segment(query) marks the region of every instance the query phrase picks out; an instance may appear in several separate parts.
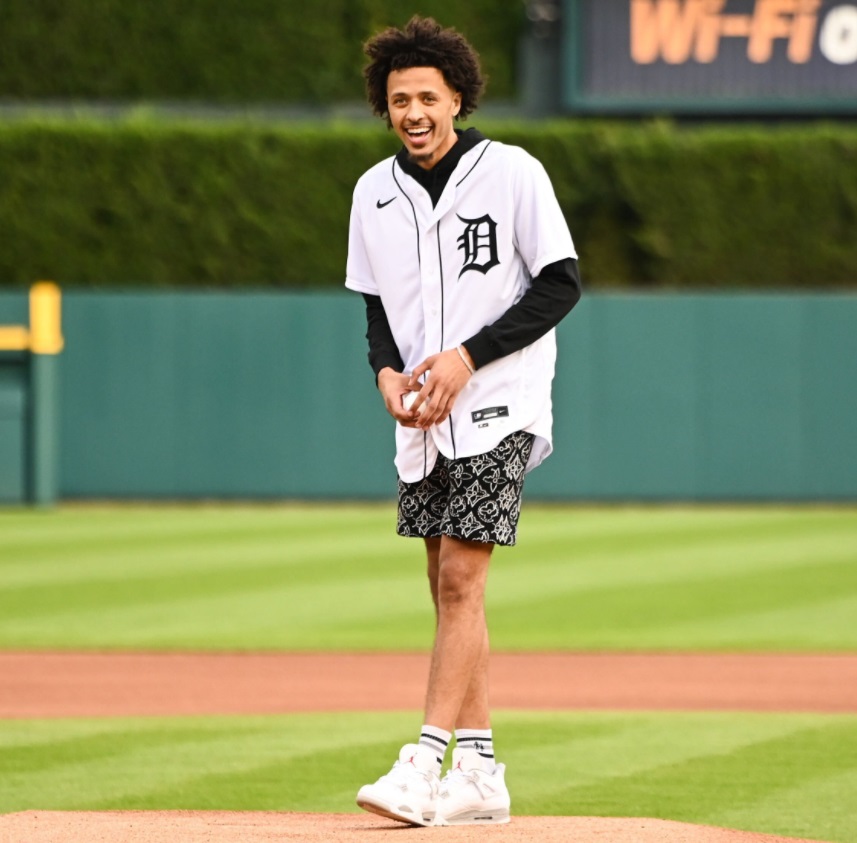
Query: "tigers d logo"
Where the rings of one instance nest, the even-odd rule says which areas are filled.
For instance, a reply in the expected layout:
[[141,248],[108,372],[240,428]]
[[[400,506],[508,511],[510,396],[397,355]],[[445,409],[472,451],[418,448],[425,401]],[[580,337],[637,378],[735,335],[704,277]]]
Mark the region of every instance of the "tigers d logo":
[[460,278],[467,270],[474,270],[486,274],[493,267],[499,265],[496,232],[497,224],[488,214],[476,219],[467,219],[457,215],[466,226],[463,233],[457,240],[459,244],[458,249],[464,250],[464,263],[458,277]]

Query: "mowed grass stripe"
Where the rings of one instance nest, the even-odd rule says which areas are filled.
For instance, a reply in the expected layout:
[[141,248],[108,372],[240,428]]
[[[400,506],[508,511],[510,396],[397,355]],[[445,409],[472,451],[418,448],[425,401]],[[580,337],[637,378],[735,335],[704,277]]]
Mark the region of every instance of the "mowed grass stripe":
[[[623,545],[623,537],[632,536],[636,542],[652,537],[659,543],[673,536],[680,540],[682,535],[696,536],[704,532],[715,535],[733,534],[742,538],[757,533],[776,535],[788,533],[803,535],[814,530],[826,535],[839,531],[854,536],[854,507],[749,505],[730,507],[715,505],[671,505],[594,507],[557,504],[529,504],[525,502],[521,515],[519,537],[527,542],[543,540],[552,544],[557,537],[579,540],[589,538]],[[622,532],[616,533],[617,519],[621,520]]]
[[[414,570],[405,565],[391,566],[391,550],[382,543],[357,545],[342,535],[332,539],[314,539],[303,543],[291,542],[287,549],[278,544],[260,545],[254,540],[232,548],[197,546],[183,553],[170,547],[116,560],[110,573],[91,571],[84,580],[80,568],[74,580],[47,576],[26,584],[4,583],[0,599],[0,614],[10,618],[19,615],[50,614],[65,607],[84,609],[92,606],[190,598],[222,594],[240,595],[243,591],[314,584],[335,583],[355,575],[396,577]],[[71,567],[77,559],[83,569],[89,559],[71,556],[66,564]]]
[[[231,508],[194,509],[145,508],[129,513],[123,508],[90,511],[82,507],[54,514],[39,513],[30,517],[26,539],[15,539],[15,524],[26,516],[0,513],[4,552],[4,572],[29,571],[72,555],[85,556],[93,566],[99,559],[115,566],[118,552],[133,559],[166,549],[178,554],[200,545],[210,548],[260,542],[321,541],[337,534],[359,544],[390,533],[394,517],[393,505],[331,506],[279,510]],[[528,510],[521,526],[528,548],[557,547],[557,536],[569,541],[580,558],[593,553],[644,553],[648,548],[661,552],[674,546],[681,552],[689,545],[702,549],[707,539],[720,543],[733,533],[741,546],[749,543],[754,535],[777,536],[785,543],[790,535],[806,540],[811,537],[838,539],[837,530],[854,538],[855,526],[835,512],[758,510],[722,512],[716,509],[690,513],[684,510],[610,511],[607,517],[601,511],[554,507]],[[621,522],[622,532],[616,532],[617,518]]]
[[[850,800],[818,800],[817,795],[840,795],[857,774],[857,717],[821,715],[546,713],[498,712],[495,719],[498,757],[508,764],[508,778],[517,814],[648,816],[848,843],[857,839],[857,818]],[[401,744],[411,739],[418,712],[393,714],[303,715],[244,718],[163,718],[102,721],[22,721],[0,723],[0,811],[64,809],[231,809],[238,810],[353,811],[356,787],[382,773]]]
[[[763,806],[772,832],[794,836],[807,836],[812,826],[797,813],[787,811],[797,789],[819,782],[828,782],[844,773],[854,773],[857,744],[853,721],[808,728],[738,747],[727,747],[680,762],[670,761],[649,767],[643,775],[635,774],[612,777],[607,794],[601,782],[569,787],[563,794],[562,802],[578,804],[581,812],[623,817],[629,804],[635,805],[639,815],[695,822],[703,815],[710,824],[752,829]],[[673,797],[682,793],[682,806]],[[837,814],[837,806],[829,806],[832,812]],[[839,812],[851,810],[838,807]]]
[[857,596],[847,595],[802,607],[789,606],[781,609],[748,613],[738,617],[728,615],[718,618],[706,617],[663,628],[659,633],[652,631],[647,637],[650,648],[670,648],[675,640],[706,641],[706,649],[715,650],[810,651],[853,652],[854,629],[857,612]]
[[[840,773],[828,774],[810,781],[797,778],[793,785],[775,790],[766,796],[745,804],[739,800],[732,806],[722,806],[719,814],[722,818],[721,824],[726,827],[749,828],[762,817],[777,818],[778,827],[790,829],[793,836],[830,841],[857,841],[853,827],[854,823],[842,818],[843,806],[852,806],[857,788],[857,769],[853,767]],[[822,807],[820,814],[810,819],[804,809],[807,804],[814,804]]]
[[[66,743],[53,722],[46,725],[52,736],[48,743],[41,732],[44,721],[19,721],[15,743],[0,753],[0,774],[5,784],[0,796],[0,813],[21,809],[18,805],[73,810],[142,807],[168,808],[177,804],[255,810],[253,806],[302,804],[292,793],[289,780],[282,777],[282,768],[294,761],[300,763],[334,750],[353,751],[376,744],[386,729],[403,730],[414,715],[388,714],[382,728],[381,717],[354,715],[305,715],[286,717],[149,718],[91,721],[92,735],[77,733]],[[259,787],[273,769],[278,769],[276,802],[269,802]],[[21,744],[19,737],[30,728],[34,734],[32,744]],[[4,744],[3,736],[13,723],[0,723],[0,747]],[[325,797],[324,789],[317,787],[319,797]],[[382,758],[389,747],[382,744]]]
[[[181,529],[181,516],[172,509],[164,510],[170,517],[162,519],[162,510],[143,510],[132,520],[121,508],[115,518],[134,522],[130,529],[114,530],[110,512],[101,512],[95,520],[85,511],[78,510],[91,526],[82,534],[78,523],[60,515],[57,522],[41,514],[36,522],[43,526],[27,543],[10,542],[8,526],[0,515],[5,552],[2,573],[6,585],[15,577],[69,576],[76,569],[95,570],[100,562],[111,575],[125,565],[145,561],[148,570],[185,558],[187,564],[203,564],[208,554],[212,565],[231,558],[237,549],[251,555],[275,546],[278,556],[287,564],[304,555],[334,553],[327,543],[335,536],[356,548],[390,535],[393,511],[379,506],[353,510],[343,507],[319,508],[318,512],[285,510],[279,517],[263,511],[263,519],[254,510],[189,510],[185,529]],[[762,511],[751,520],[746,512],[733,513],[731,523],[717,510],[688,519],[687,513],[654,512],[642,520],[634,511],[621,511],[622,532],[616,533],[616,513],[606,522],[597,510],[590,520],[600,525],[596,533],[590,527],[580,536],[580,524],[589,525],[589,513],[578,519],[576,510],[550,510],[549,519],[538,509],[525,546],[530,555],[552,553],[554,548],[578,561],[606,555],[641,557],[652,551],[687,562],[686,551],[692,547],[698,562],[700,555],[724,558],[718,548],[734,533],[737,548],[749,546],[754,536],[767,538],[776,531],[778,546],[789,545],[790,535],[802,542],[817,541],[841,542],[836,529],[854,531],[854,526],[841,519],[819,518],[817,512],[794,516]],[[64,564],[71,556],[87,561],[82,567]],[[44,534],[52,526],[53,540],[44,540]],[[716,549],[701,554],[710,541]],[[555,540],[558,530],[567,541]],[[330,530],[333,517],[338,521]]]
[[[562,636],[575,641],[584,640],[590,646],[645,642],[648,633],[680,628],[686,631],[688,622],[703,631],[710,621],[732,620],[739,629],[744,618],[773,610],[800,609],[839,601],[844,593],[852,595],[857,609],[857,565],[849,561],[823,565],[813,564],[798,568],[784,568],[773,578],[767,572],[723,577],[714,576],[622,587],[555,590],[553,596],[541,595],[532,599],[516,600],[510,585],[497,600],[498,608],[492,614],[492,622],[496,620],[493,637],[495,646],[537,649]],[[790,639],[800,638],[792,630],[783,629]],[[536,613],[541,621],[537,627],[531,623]],[[705,646],[698,636],[695,646]],[[857,635],[848,644],[857,645]]]
[[714,576],[741,575],[756,572],[767,573],[773,570],[835,562],[855,562],[855,549],[846,537],[825,534],[789,537],[757,537],[737,539],[729,535],[717,534],[709,537],[687,538],[678,546],[667,542],[647,548],[636,543],[631,535],[626,543],[614,539],[612,545],[595,548],[583,542],[575,544],[560,540],[550,543],[539,541],[514,549],[498,548],[494,558],[494,570],[498,577],[512,579],[524,571],[525,577],[517,576],[514,591],[517,595],[540,594],[539,589],[548,584],[551,591],[556,587],[584,590],[593,587],[639,585],[680,580],[689,582]]
[[[130,548],[138,544],[181,543],[183,538],[194,540],[222,540],[247,538],[259,534],[309,536],[328,526],[337,508],[342,525],[356,531],[371,527],[374,508],[367,505],[362,511],[343,507],[289,507],[273,508],[171,506],[135,506],[129,505],[104,508],[79,506],[44,512],[0,510],[0,523],[6,562],[23,562],[52,556],[55,552],[73,548],[95,553],[101,548],[106,552]],[[376,518],[382,513],[382,507],[374,507]]]
[[[422,545],[394,535],[392,505],[236,508],[152,507],[87,510],[85,506],[57,512],[0,514],[0,536],[5,537],[8,517],[17,531],[31,530],[35,555],[0,556],[0,646],[25,648],[398,649],[424,649],[430,645],[432,612],[426,589]],[[489,607],[495,648],[744,649],[857,649],[857,625],[843,622],[850,610],[857,614],[857,510],[842,508],[708,508],[597,509],[549,506],[527,510],[528,537],[517,548],[497,550],[489,583]],[[98,539],[116,517],[128,532],[113,533],[108,544]],[[51,528],[52,550],[47,554],[35,527]],[[95,535],[91,547],[83,540],[82,521]],[[64,530],[76,537],[69,545],[60,540]]]
[[163,510],[171,516],[163,520],[161,509],[142,509],[132,518],[121,509],[115,517],[123,522],[118,530],[109,511],[94,519],[84,510],[75,510],[83,524],[64,513],[52,520],[52,514],[38,514],[26,538],[16,537],[6,520],[9,516],[0,513],[0,534],[3,540],[3,560],[0,576],[26,583],[28,574],[37,580],[50,576],[71,576],[76,569],[67,564],[70,557],[85,562],[83,572],[102,570],[112,574],[120,565],[144,562],[156,571],[168,556],[167,564],[176,559],[198,560],[201,565],[209,554],[214,564],[220,559],[233,562],[236,551],[245,555],[274,548],[284,562],[302,558],[305,554],[328,555],[336,551],[331,545],[377,542],[389,536],[396,512],[389,507],[366,507],[357,511],[331,506],[308,511],[284,508],[280,516],[261,509],[263,517],[253,510],[227,508],[207,510],[202,515],[191,508],[183,521],[181,511]]
[[[111,606],[85,613],[70,611],[52,614],[48,630],[42,616],[0,622],[0,632],[7,648],[80,649],[238,650],[395,649],[424,649],[430,645],[432,629],[431,608],[425,600],[414,601],[413,580],[404,577],[397,581],[391,578],[291,588],[287,592],[263,588],[250,594],[224,594],[214,597],[166,598],[160,601],[144,600],[135,605]],[[380,641],[376,624],[388,623],[402,633],[399,637]],[[65,634],[60,640],[54,627],[62,628]],[[386,603],[377,603],[379,595],[384,595]]]
[[[27,612],[53,612],[58,604],[84,606],[86,600],[122,602],[123,594],[158,596],[158,591],[198,591],[199,596],[240,587],[239,579],[249,591],[258,585],[276,585],[278,578],[297,583],[329,577],[335,579],[353,572],[353,562],[369,576],[389,569],[389,559],[404,550],[402,541],[376,531],[373,538],[363,539],[343,534],[269,539],[266,535],[211,536],[183,535],[180,541],[149,538],[148,543],[125,548],[119,557],[114,549],[75,553],[73,548],[57,552],[52,564],[3,565],[2,573],[3,590],[6,600],[0,610],[13,618],[16,606]],[[652,550],[637,545],[632,534],[626,546],[599,548],[596,553],[588,544],[547,548],[541,543],[520,551],[528,575],[525,581],[514,583],[513,594],[544,593],[535,590],[538,586],[552,591],[567,584],[573,590],[582,590],[595,581],[600,585],[611,575],[625,586],[633,583],[676,578],[704,578],[713,565],[720,573],[727,563],[743,572],[758,567],[793,565],[819,557],[852,559],[852,549],[837,536],[783,538],[761,545],[746,539],[743,545],[733,542],[727,546],[722,533],[693,543],[685,538],[680,548],[664,547],[658,553],[657,564],[644,564]],[[185,578],[204,571],[202,582],[185,582]],[[569,563],[554,571],[558,555],[566,558]],[[551,562],[532,565],[529,558],[534,555]],[[688,551],[693,548],[693,564],[688,564]],[[247,566],[236,567],[245,558]],[[346,562],[345,572],[337,564]]]
[[[376,738],[359,745],[350,743],[296,755],[290,753],[273,757],[268,753],[247,769],[234,762],[226,769],[211,769],[191,779],[176,783],[169,787],[157,787],[141,794],[135,794],[102,803],[88,803],[87,810],[123,810],[128,803],[137,810],[159,810],[164,803],[176,805],[189,798],[197,801],[201,810],[222,810],[224,794],[229,793],[228,801],[235,805],[249,802],[277,806],[271,810],[292,810],[288,805],[309,803],[321,806],[313,810],[320,812],[353,812],[356,789],[362,782],[359,777],[361,769],[373,780],[377,775],[367,773],[371,767],[388,767],[397,756],[399,747],[391,748],[389,743]],[[332,772],[322,780],[320,773]],[[384,759],[374,765],[370,759]],[[387,770],[375,770],[379,775]]]

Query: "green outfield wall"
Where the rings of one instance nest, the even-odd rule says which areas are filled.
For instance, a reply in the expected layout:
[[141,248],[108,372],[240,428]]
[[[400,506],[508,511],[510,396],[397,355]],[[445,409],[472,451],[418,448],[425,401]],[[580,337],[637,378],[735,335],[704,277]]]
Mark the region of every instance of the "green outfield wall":
[[[362,299],[347,293],[67,292],[63,299],[64,350],[59,358],[59,486],[64,499],[109,498],[387,498],[394,490],[393,424],[383,411],[366,358]],[[559,329],[560,360],[554,389],[556,453],[528,479],[528,497],[561,500],[856,500],[857,491],[857,296],[846,294],[663,294],[641,295],[588,294]],[[0,323],[15,321],[24,308],[25,294],[0,293]]]

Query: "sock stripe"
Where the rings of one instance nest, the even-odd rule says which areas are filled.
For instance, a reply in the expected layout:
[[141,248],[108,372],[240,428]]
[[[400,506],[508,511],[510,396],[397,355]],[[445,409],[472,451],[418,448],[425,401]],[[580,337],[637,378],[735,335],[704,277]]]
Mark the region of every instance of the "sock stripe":
[[444,740],[436,735],[434,734],[423,732],[420,736],[421,739],[425,738],[440,745],[445,748],[449,745],[449,740]]
[[457,746],[466,749],[472,749],[476,751],[480,757],[493,762],[495,759],[493,743],[493,730],[488,730],[462,729],[455,732]]

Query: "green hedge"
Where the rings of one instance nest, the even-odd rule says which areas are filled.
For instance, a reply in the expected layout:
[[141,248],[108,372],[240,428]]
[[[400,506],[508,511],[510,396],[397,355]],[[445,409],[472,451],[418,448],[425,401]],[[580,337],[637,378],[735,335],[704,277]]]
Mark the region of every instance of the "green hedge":
[[[374,162],[396,151],[397,140],[381,126],[324,125],[310,128],[255,124],[167,124],[140,119],[121,123],[19,121],[0,126],[0,284],[25,285],[46,277],[68,286],[340,286],[343,278],[351,191],[358,176]],[[627,125],[592,123],[490,125],[473,121],[493,137],[529,148],[547,167],[577,243],[586,286],[823,288],[857,286],[857,127],[704,128],[682,129],[669,124]]]
[[547,165],[585,263],[587,277],[597,285],[749,287],[857,287],[857,128],[853,125],[706,127],[689,130],[658,122],[645,125],[590,126],[577,129],[560,126],[532,133],[504,133],[504,139],[525,146]]
[[362,42],[383,25],[401,25],[417,10],[464,32],[479,49],[490,80],[488,96],[503,99],[514,98],[516,57],[520,36],[527,24],[521,0],[426,0],[417,7],[404,0],[314,0],[310,3],[275,0],[162,0],[4,0],[0,5],[0,32],[3,38],[0,65],[0,97],[10,99],[193,100],[224,103],[326,103],[362,97]]

